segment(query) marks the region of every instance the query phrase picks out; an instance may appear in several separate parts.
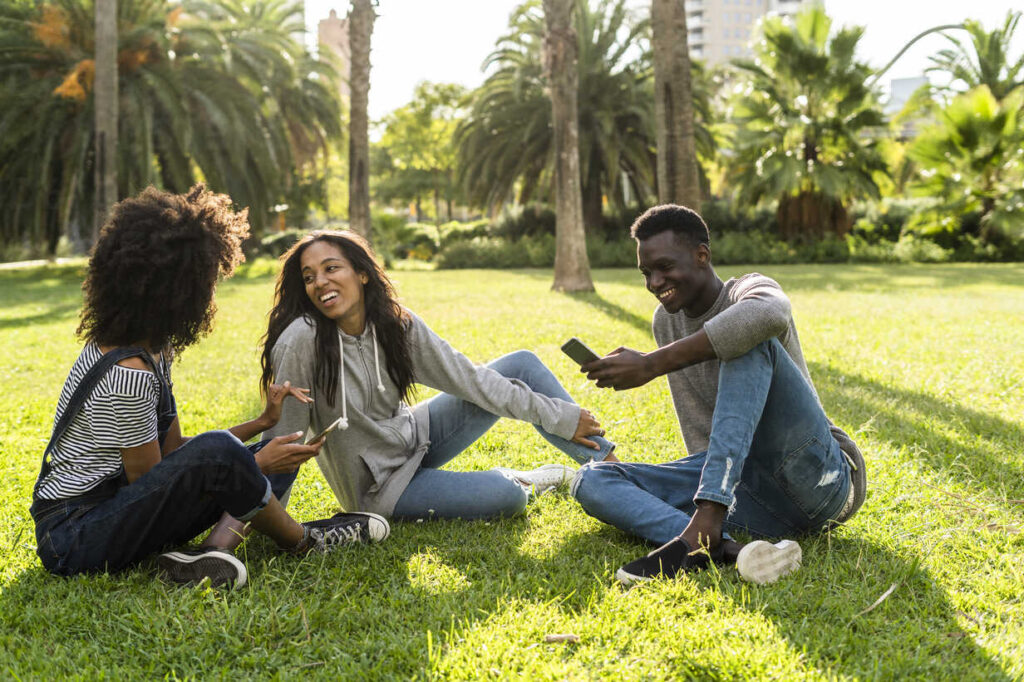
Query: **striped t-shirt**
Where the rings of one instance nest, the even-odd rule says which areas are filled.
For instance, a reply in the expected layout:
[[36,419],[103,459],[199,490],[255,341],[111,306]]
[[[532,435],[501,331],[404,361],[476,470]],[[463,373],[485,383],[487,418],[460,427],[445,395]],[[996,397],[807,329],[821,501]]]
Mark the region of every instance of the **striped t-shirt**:
[[[159,379],[150,371],[114,365],[100,380],[64,433],[51,450],[49,459],[51,470],[39,487],[38,496],[44,499],[62,499],[85,493],[109,478],[119,475],[123,467],[120,450],[141,445],[157,439],[157,417],[160,389]],[[81,379],[103,354],[95,343],[88,343],[73,366],[62,390],[55,416],[55,423],[59,421]],[[168,368],[161,366],[161,371],[167,376]]]

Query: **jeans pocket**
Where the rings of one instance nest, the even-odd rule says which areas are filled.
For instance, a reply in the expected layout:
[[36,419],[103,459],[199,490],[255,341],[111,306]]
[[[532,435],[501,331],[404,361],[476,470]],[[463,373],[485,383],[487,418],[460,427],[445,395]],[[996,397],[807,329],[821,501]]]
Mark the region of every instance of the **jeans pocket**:
[[785,456],[775,472],[776,481],[794,503],[808,516],[809,520],[814,520],[842,489],[844,473],[841,460],[837,455],[838,447],[831,447],[834,443],[825,444],[817,438],[812,438],[801,446]]

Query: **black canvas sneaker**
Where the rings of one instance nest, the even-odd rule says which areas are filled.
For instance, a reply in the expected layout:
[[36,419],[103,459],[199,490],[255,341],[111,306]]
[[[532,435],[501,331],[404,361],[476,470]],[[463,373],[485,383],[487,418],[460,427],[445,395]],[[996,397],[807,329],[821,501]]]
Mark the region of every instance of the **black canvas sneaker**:
[[680,536],[657,548],[645,556],[624,565],[616,573],[616,577],[623,585],[629,585],[635,582],[649,580],[659,577],[674,577],[680,573],[704,569],[713,561],[722,561],[722,544],[711,556],[706,550],[701,548],[694,550],[687,541]]
[[390,530],[388,522],[380,515],[366,512],[356,512],[350,513],[342,512],[328,519],[306,522],[301,525],[309,529],[310,551],[326,553],[339,546],[354,543],[382,541],[388,537]]

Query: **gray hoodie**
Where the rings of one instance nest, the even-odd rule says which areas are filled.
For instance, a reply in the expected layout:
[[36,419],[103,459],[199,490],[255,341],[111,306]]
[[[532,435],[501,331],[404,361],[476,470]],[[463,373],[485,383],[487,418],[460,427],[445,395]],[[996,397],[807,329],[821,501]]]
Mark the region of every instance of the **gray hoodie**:
[[[292,322],[279,337],[271,353],[275,382],[310,388],[314,401],[310,406],[286,399],[279,423],[263,437],[274,437],[298,431],[317,433],[345,413],[348,427],[332,430],[316,460],[342,507],[348,511],[367,511],[390,516],[397,501],[419,467],[429,445],[429,415],[425,401],[410,408],[401,401],[398,389],[387,372],[386,358],[369,323],[360,336],[350,336],[341,332],[344,382],[340,376],[332,407],[314,386],[315,326],[303,317]],[[520,381],[506,378],[488,367],[476,365],[433,332],[416,314],[409,313],[408,332],[415,382],[460,397],[494,414],[534,423],[555,435],[571,440],[579,422],[580,408],[574,404],[535,393]]]

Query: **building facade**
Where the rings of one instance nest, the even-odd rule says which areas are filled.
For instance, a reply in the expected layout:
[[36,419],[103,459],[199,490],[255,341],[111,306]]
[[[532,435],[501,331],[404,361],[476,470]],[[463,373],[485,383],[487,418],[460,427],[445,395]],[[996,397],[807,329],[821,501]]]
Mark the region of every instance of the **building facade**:
[[691,56],[702,60],[709,66],[725,63],[736,58],[748,57],[752,55],[751,45],[756,24],[765,14],[793,15],[807,0],[686,0],[689,49]]
[[321,51],[326,48],[337,57],[340,63],[339,68],[342,77],[340,90],[343,100],[348,101],[350,97],[349,81],[351,70],[351,52],[349,40],[348,21],[347,17],[343,19],[338,17],[337,12],[333,9],[329,12],[329,17],[318,22],[318,44]]

